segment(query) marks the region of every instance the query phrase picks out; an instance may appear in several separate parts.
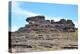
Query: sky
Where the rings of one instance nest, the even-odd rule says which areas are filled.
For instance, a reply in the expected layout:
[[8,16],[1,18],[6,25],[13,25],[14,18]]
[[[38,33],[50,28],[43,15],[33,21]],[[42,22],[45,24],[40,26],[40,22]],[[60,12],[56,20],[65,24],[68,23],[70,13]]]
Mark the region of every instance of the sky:
[[45,16],[46,21],[48,19],[49,20],[54,19],[52,20],[59,21],[61,19],[67,19],[65,20],[69,19],[72,20],[76,27],[78,27],[77,20],[78,22],[78,6],[77,5],[67,4],[62,4],[50,3],[46,3],[32,2],[31,2],[17,1],[13,2],[12,1],[11,10],[11,27],[12,27],[11,31],[15,31],[19,29],[20,27],[24,27],[27,23],[28,24],[26,21],[26,19],[27,17],[40,15]]

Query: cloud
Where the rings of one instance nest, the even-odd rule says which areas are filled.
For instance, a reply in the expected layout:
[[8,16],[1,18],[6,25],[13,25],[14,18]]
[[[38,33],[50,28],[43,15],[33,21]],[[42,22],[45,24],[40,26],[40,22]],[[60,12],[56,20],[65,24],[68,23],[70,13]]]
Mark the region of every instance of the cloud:
[[60,21],[60,19],[67,19],[65,20],[70,19],[70,18],[59,17],[49,16],[45,16],[47,20],[49,20]]
[[12,32],[14,32],[18,30],[20,28],[16,26],[12,26],[11,29]]
[[19,7],[20,3],[14,2],[12,2],[12,12],[15,13],[22,15],[33,16],[40,15],[38,13],[34,13],[30,11],[26,10],[24,10]]
[[76,28],[78,28],[78,22],[77,21],[73,21],[75,25]]

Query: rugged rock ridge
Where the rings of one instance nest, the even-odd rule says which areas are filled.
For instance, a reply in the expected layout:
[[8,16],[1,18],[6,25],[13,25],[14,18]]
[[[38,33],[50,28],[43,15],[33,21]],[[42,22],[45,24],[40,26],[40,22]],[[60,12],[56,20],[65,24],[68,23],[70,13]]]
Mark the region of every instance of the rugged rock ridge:
[[54,28],[64,32],[74,32],[75,30],[75,26],[73,22],[71,21],[73,20],[69,20],[61,19],[61,20],[56,22],[53,20],[45,20],[45,16],[32,16],[34,17],[29,17],[25,20],[30,24],[28,24],[24,27],[19,29],[19,31],[23,31],[23,32],[35,29],[44,29],[42,30],[49,29],[47,30],[51,29],[54,30]]
[[77,49],[78,48],[77,45],[78,45],[77,42],[78,44],[77,39],[77,31],[75,30],[75,26],[73,22],[71,21],[73,20],[69,20],[61,19],[60,21],[56,22],[53,20],[45,20],[45,17],[43,16],[32,16],[34,17],[29,17],[25,20],[30,24],[26,24],[25,27],[20,28],[19,30],[15,32],[11,32],[9,37],[10,41],[9,39],[10,43],[10,52],[24,52],[39,51],[43,51],[52,50],[67,49],[65,48],[73,49]]

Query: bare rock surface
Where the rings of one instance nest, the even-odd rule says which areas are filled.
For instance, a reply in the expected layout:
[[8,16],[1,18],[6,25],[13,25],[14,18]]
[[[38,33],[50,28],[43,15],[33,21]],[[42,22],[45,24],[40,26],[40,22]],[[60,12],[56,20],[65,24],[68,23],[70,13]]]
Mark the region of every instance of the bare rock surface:
[[69,20],[61,19],[60,21],[56,22],[54,22],[54,20],[49,21],[51,20],[45,20],[45,17],[43,16],[35,16],[33,17],[29,17],[25,20],[29,22],[29,24],[25,25],[26,26],[21,28],[17,31],[9,33],[12,35],[10,35],[11,39],[11,43],[10,41],[11,45],[11,50],[10,48],[11,52],[29,52],[33,51],[31,52],[36,51],[47,51],[54,50],[69,49],[77,49],[78,47],[78,40],[77,36],[78,38],[77,33],[77,29],[76,31],[75,26],[73,22],[71,21],[73,20]]

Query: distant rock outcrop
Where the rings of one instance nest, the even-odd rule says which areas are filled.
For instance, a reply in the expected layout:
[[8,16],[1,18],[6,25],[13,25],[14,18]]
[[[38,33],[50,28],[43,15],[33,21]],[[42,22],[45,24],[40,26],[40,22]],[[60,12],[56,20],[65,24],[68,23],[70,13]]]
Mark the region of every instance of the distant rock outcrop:
[[24,27],[19,29],[19,31],[25,31],[23,32],[27,31],[25,32],[29,31],[28,32],[33,29],[38,29],[36,28],[41,29],[43,28],[44,31],[46,27],[47,30],[48,29],[52,28],[53,30],[55,28],[63,32],[74,32],[75,30],[75,26],[73,22],[71,21],[73,20],[69,20],[61,19],[61,20],[56,22],[53,20],[45,20],[45,16],[32,16],[34,17],[29,17],[25,20],[30,24],[28,24]]

